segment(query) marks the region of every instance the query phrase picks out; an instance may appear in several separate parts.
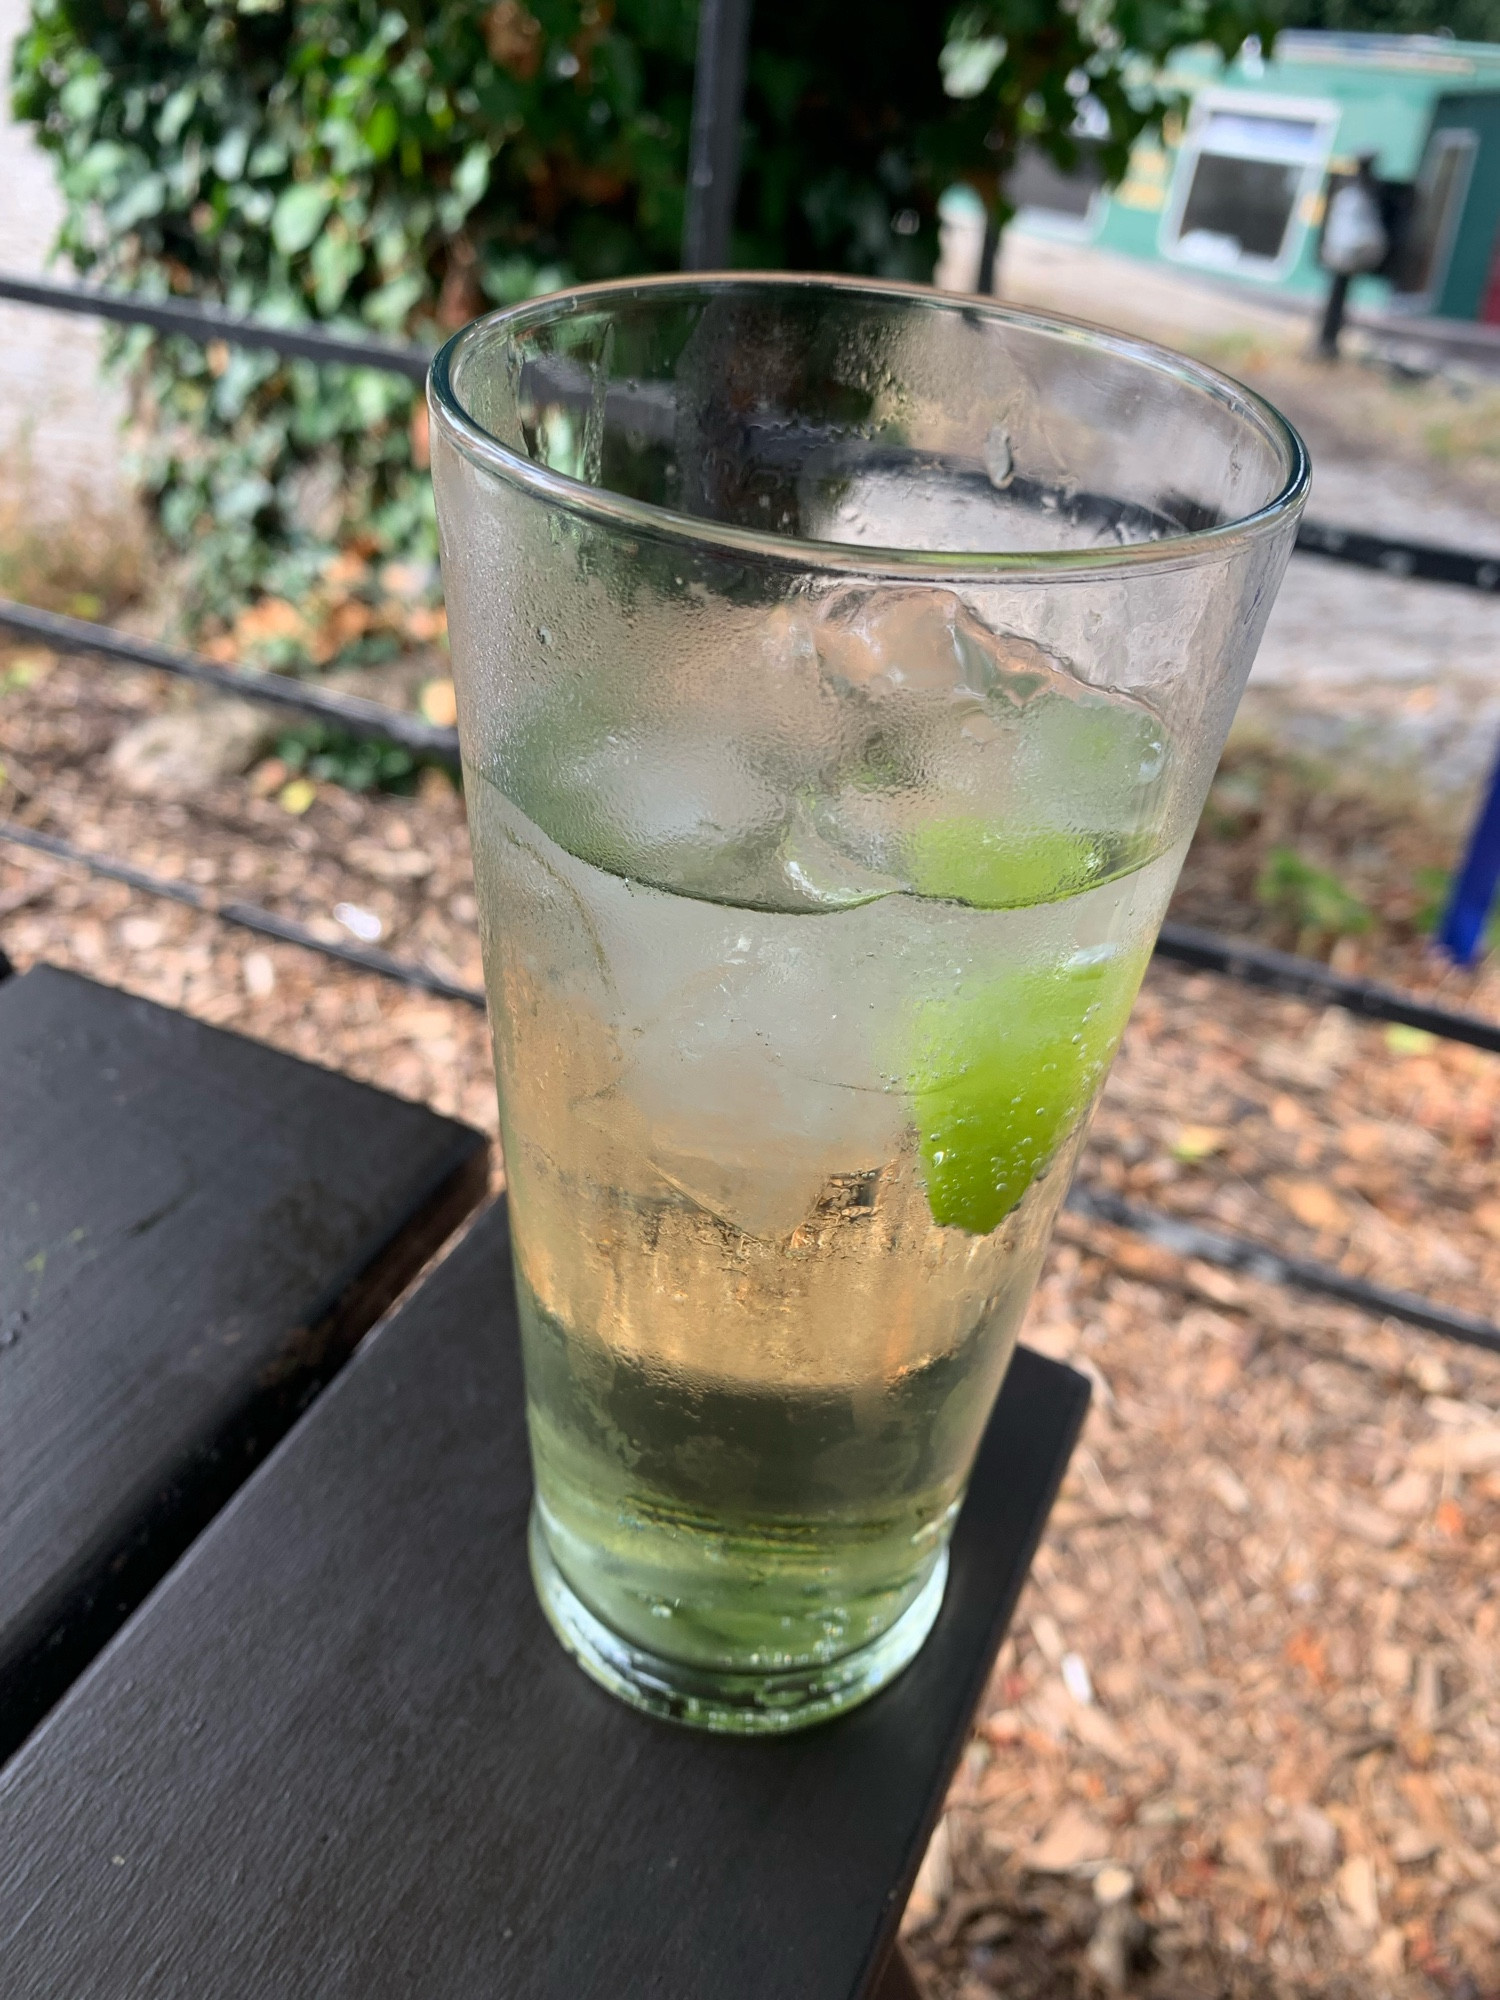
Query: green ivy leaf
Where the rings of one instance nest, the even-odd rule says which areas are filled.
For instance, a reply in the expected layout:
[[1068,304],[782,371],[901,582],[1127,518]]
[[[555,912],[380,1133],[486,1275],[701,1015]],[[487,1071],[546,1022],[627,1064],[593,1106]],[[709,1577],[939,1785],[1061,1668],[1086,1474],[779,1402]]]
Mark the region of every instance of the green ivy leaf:
[[409,315],[429,289],[425,276],[412,271],[391,280],[366,297],[362,307],[362,316],[370,324],[388,333],[393,333],[403,328]]
[[470,147],[463,155],[454,171],[451,185],[454,194],[463,204],[465,214],[482,197],[488,187],[490,176],[490,149],[482,142]]
[[310,260],[315,289],[314,293],[316,309],[321,317],[331,317],[342,303],[350,285],[365,262],[365,249],[349,232],[327,229],[319,236],[313,247]]
[[366,122],[363,133],[364,143],[371,157],[378,162],[383,161],[390,155],[400,135],[400,119],[395,107],[387,102],[377,106]]
[[211,156],[214,173],[224,182],[238,182],[245,171],[251,136],[248,127],[240,126],[232,128],[220,139]]
[[284,257],[294,257],[311,245],[322,228],[332,206],[332,191],[325,185],[302,182],[287,188],[277,200],[271,223],[272,241]]
[[110,205],[107,211],[108,226],[114,231],[122,234],[134,228],[142,220],[161,213],[165,203],[167,188],[165,178],[160,173],[143,175],[132,183],[122,197]]
[[156,130],[159,139],[165,147],[174,147],[198,103],[198,90],[195,84],[186,84],[167,97],[157,121]]

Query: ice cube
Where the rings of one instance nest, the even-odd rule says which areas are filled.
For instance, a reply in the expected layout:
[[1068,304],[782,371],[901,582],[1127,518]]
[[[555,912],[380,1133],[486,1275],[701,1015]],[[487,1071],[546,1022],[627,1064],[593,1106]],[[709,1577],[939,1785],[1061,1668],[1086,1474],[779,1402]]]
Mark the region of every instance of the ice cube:
[[[584,1118],[617,1134],[627,1127],[658,1174],[696,1203],[752,1235],[774,1239],[798,1226],[832,1176],[876,1170],[896,1155],[907,1112],[892,1077],[883,1088],[852,955],[872,948],[857,910],[829,920],[735,911],[620,884],[621,894],[595,899],[601,940],[618,992],[624,1067],[614,1088],[579,1109]],[[831,926],[852,925],[857,935],[847,938]]]
[[776,854],[790,816],[791,802],[767,777],[747,767],[734,744],[711,735],[651,728],[649,724],[636,731],[613,730],[581,748],[556,750],[520,769],[511,783],[522,808],[566,851],[613,874],[691,896],[730,901],[740,900],[748,883],[778,875]]
[[1168,761],[1168,742],[1163,722],[1147,705],[1123,695],[1086,686],[1059,674],[1043,699],[1030,701],[1020,733],[1022,765],[1019,781],[1026,797],[1047,810],[1047,824],[1108,835],[1129,833],[1145,828],[1159,811]]
[[816,648],[828,681],[838,692],[860,694],[875,700],[901,693],[934,694],[981,700],[992,684],[996,662],[994,638],[953,593],[939,589],[894,590],[877,587],[852,587],[837,594],[825,608],[815,632]]
[[831,607],[817,640],[825,672],[867,716],[865,739],[812,810],[817,831],[828,846],[874,874],[898,879],[919,893],[991,907],[1016,907],[1071,894],[1146,857],[1156,836],[1164,807],[1168,746],[1161,720],[1146,706],[1122,694],[1090,687],[1030,640],[992,632],[949,592],[847,592]]
[[854,907],[900,891],[905,885],[898,876],[864,866],[825,837],[805,803],[798,803],[778,855],[781,873],[781,898],[772,906],[789,911],[825,912]]

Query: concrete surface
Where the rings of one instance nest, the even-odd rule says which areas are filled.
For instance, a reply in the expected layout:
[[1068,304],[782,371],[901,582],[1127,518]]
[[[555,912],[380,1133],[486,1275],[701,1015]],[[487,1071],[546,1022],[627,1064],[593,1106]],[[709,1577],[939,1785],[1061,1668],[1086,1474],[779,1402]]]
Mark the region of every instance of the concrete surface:
[[[96,531],[130,512],[119,435],[124,400],[100,375],[100,332],[95,322],[0,303],[0,518],[30,529],[67,525]],[[63,212],[50,162],[10,116],[8,83],[12,46],[27,17],[27,0],[0,0],[0,139],[0,269],[29,275],[42,273]]]

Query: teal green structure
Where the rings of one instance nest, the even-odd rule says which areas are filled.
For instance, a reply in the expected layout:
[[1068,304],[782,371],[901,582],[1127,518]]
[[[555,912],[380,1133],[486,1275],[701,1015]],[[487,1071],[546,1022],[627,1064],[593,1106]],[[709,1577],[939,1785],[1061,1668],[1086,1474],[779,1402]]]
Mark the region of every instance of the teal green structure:
[[1469,321],[1500,319],[1500,46],[1428,37],[1286,32],[1266,59],[1252,42],[1230,66],[1195,52],[1176,61],[1169,80],[1188,99],[1188,113],[1136,147],[1126,178],[1109,194],[1024,161],[1013,188],[1022,228],[1086,239],[1128,254],[1295,295],[1319,295],[1329,283],[1315,255],[1328,177],[1372,153],[1382,179],[1411,184],[1411,220],[1395,276],[1355,280],[1354,302]]

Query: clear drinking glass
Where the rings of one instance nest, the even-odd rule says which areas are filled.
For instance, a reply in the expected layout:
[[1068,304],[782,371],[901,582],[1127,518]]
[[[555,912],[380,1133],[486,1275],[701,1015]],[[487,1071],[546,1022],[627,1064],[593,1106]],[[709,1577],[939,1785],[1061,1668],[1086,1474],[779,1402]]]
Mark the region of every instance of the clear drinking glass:
[[437,357],[431,379],[433,470],[500,1096],[536,1486],[531,1558],[542,1603],[561,1640],[600,1682],[644,1708],[720,1730],[784,1730],[869,1696],[912,1658],[941,1605],[949,1532],[1098,1089],[1116,1048],[1290,550],[1308,479],[1301,441],[1267,404],[1210,369],[1125,336],[897,285],[751,276],[633,281],[550,297],[469,325]]

